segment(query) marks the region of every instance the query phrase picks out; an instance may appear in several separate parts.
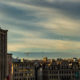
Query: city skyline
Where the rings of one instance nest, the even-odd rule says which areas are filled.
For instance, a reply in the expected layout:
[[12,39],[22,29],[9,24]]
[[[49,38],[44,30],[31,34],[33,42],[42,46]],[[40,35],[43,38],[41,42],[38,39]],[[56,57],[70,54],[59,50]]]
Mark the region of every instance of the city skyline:
[[[80,53],[80,24],[79,26],[80,18],[80,1],[78,0],[42,0],[44,1],[38,0],[4,0],[0,0],[0,22],[1,28],[9,30],[8,35],[8,52],[15,53],[23,52],[21,53],[30,52],[44,52],[44,53],[48,52],[52,53],[52,56],[55,56],[55,54],[57,58],[57,56],[68,57],[80,57],[79,55]],[[17,56],[18,56],[22,57],[18,54]],[[49,56],[47,55],[45,54],[45,56]],[[17,54],[13,55],[16,56],[16,55]],[[25,56],[24,53],[23,56]]]

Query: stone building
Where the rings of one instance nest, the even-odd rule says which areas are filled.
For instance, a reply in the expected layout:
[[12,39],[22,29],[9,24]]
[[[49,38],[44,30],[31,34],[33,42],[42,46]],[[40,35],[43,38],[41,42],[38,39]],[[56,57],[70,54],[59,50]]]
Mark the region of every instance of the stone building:
[[35,69],[34,64],[30,61],[26,62],[28,61],[24,62],[23,60],[23,62],[19,61],[20,62],[13,62],[12,69],[13,76],[13,80],[35,80]]
[[43,65],[43,80],[80,80],[80,63],[78,62],[66,60],[56,61],[58,60],[54,60],[48,63],[46,61]]
[[4,30],[0,28],[0,80],[4,80],[6,77],[6,66],[7,62],[6,61],[7,49],[7,30]]

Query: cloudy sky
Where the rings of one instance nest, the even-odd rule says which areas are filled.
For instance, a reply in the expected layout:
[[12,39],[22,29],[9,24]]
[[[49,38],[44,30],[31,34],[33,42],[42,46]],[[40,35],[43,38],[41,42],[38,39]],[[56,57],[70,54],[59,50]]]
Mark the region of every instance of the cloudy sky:
[[72,58],[72,56],[76,57],[76,55],[79,56],[80,52],[80,0],[0,0],[0,24],[3,29],[8,29],[8,52],[53,52],[53,54],[51,55],[55,56],[54,52],[55,53],[59,56],[60,55],[62,54],[60,53],[64,53],[64,55],[69,56],[69,54]]

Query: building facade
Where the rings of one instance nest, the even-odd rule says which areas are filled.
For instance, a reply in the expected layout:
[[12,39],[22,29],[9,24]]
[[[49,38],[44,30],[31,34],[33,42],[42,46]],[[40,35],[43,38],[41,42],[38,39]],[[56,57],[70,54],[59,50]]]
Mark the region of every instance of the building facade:
[[52,61],[48,63],[47,62],[43,64],[43,80],[80,80],[80,63],[78,62],[65,60],[59,61],[52,60],[54,61]]
[[12,54],[7,54],[7,78],[10,80],[12,80]]
[[34,60],[36,61],[31,60],[27,61],[29,60],[20,60],[22,61],[18,60],[15,60],[14,64],[13,62],[13,70],[12,68],[13,72],[13,80],[80,80],[80,59],[74,59],[76,60],[72,59],[66,59],[68,60],[64,59],[60,59],[54,60],[56,59],[49,59],[45,58],[42,60]]
[[7,49],[7,30],[2,30],[0,27],[0,80],[5,80],[6,76],[6,65],[7,65],[6,61]]
[[13,62],[12,68],[13,76],[13,80],[35,80],[35,68],[33,63],[29,62],[23,62],[19,61],[21,62]]

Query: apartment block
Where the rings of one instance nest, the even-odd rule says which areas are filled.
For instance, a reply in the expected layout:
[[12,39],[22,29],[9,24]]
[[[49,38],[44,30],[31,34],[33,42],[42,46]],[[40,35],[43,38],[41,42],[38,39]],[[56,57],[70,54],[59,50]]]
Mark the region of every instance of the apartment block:
[[33,63],[29,61],[28,62],[26,61],[27,62],[22,61],[24,62],[20,61],[16,61],[18,62],[13,62],[12,66],[13,80],[35,80],[35,68]]
[[43,65],[42,69],[43,71],[43,80],[80,80],[80,65],[79,61],[67,60],[53,60],[49,62],[45,61],[47,62],[43,63]]

